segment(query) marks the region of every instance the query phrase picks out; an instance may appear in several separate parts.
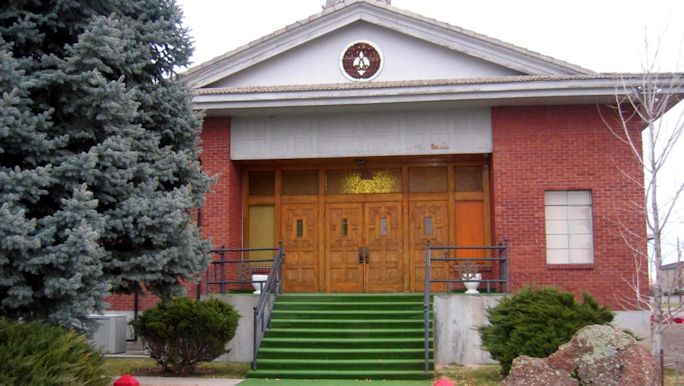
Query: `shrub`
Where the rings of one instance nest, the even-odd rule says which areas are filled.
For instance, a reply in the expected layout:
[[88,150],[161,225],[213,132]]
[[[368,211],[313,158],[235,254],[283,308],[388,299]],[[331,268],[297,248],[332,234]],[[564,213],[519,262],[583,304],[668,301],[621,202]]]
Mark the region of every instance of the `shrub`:
[[28,323],[9,321],[0,317],[0,385],[34,385],[38,386],[81,385],[96,386],[109,384],[110,380],[105,374],[102,365],[104,360],[101,354],[89,344],[85,337],[58,327],[50,326],[34,322]]
[[141,337],[144,347],[149,351],[152,358],[163,367],[164,371],[185,374],[194,372],[197,363],[213,360],[225,352],[225,345],[234,335],[238,323],[239,315],[230,304],[217,300],[195,301],[185,298],[177,298],[167,302],[162,302],[155,307],[146,311],[136,320],[131,323],[137,335]]
[[512,296],[504,299],[496,306],[487,311],[489,324],[478,328],[482,341],[483,348],[489,352],[493,358],[500,362],[503,376],[508,375],[513,359],[521,355],[536,357],[545,357],[555,352],[561,344],[568,342],[577,331],[585,326],[593,324],[609,324],[613,318],[612,312],[599,304],[586,292],[583,296],[583,303],[576,302],[574,296],[570,293],[561,292],[553,288],[531,289],[527,288]]

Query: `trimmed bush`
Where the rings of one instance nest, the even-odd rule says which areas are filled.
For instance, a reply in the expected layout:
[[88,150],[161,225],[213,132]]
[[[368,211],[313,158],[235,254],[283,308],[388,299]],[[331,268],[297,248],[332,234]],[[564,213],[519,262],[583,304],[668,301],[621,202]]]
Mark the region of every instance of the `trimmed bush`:
[[168,302],[162,302],[155,307],[146,311],[136,320],[131,323],[137,335],[141,337],[145,349],[149,350],[151,356],[167,372],[185,374],[194,372],[197,363],[212,361],[225,352],[225,346],[233,337],[238,324],[239,315],[230,304],[217,300],[196,301],[185,298],[176,298]]
[[585,326],[595,324],[608,324],[614,319],[611,310],[598,304],[588,292],[584,294],[582,303],[577,302],[572,294],[549,288],[534,289],[527,288],[512,296],[505,298],[496,306],[487,311],[489,324],[478,328],[482,341],[482,347],[490,353],[493,358],[501,363],[501,369],[504,376],[508,374],[513,359],[521,355],[542,358],[554,353],[559,346],[569,341],[578,330]]
[[58,327],[50,326],[34,322],[28,323],[9,321],[0,317],[0,385],[70,386],[77,385],[99,386],[109,384],[111,380],[105,375],[102,365],[104,360],[101,354],[89,344],[85,337]]

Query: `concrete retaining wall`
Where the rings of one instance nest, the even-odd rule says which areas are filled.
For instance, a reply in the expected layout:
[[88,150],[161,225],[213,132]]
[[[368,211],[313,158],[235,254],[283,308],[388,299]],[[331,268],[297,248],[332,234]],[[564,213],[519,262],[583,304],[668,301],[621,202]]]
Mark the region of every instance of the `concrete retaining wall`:
[[485,313],[487,308],[497,305],[504,295],[467,295],[459,294],[439,295],[435,294],[433,301],[435,344],[435,358],[436,364],[446,364],[457,363],[466,365],[487,364],[496,363],[487,352],[481,349],[481,341],[479,335],[475,329],[487,322]]
[[[256,305],[260,295],[244,294],[228,294],[220,295],[216,295],[209,295],[209,298],[216,298],[227,302],[233,305],[240,315],[239,323],[234,337],[226,346],[226,350],[231,350],[226,354],[220,356],[216,361],[237,362],[251,362],[253,353],[253,309]],[[274,300],[271,296],[271,302]]]
[[[456,294],[442,295],[436,294],[433,301],[435,338],[435,360],[437,364],[449,364],[456,363],[466,365],[475,365],[496,363],[486,351],[482,350],[480,337],[476,330],[477,327],[487,323],[486,314],[487,308],[496,306],[505,295],[470,295]],[[615,311],[615,317],[612,324],[617,328],[630,330],[638,337],[643,339],[642,344],[648,345],[650,334],[649,311]]]
[[[475,328],[487,323],[486,312],[487,308],[496,306],[505,295],[497,294],[487,295],[435,294],[433,300],[435,339],[435,360],[437,364],[452,364],[475,365],[496,363],[487,352],[481,349],[481,340]],[[230,351],[216,360],[230,362],[251,362],[253,350],[253,309],[258,300],[258,295],[246,294],[228,294],[224,295],[210,295],[211,298],[218,298],[232,304],[241,316],[235,337],[227,344],[226,349]],[[630,330],[638,337],[644,339],[640,342],[648,348],[650,338],[649,311],[616,311],[613,325],[618,328]],[[111,311],[106,313],[125,314],[130,321],[133,317],[133,312]],[[131,330],[129,337],[133,336]]]

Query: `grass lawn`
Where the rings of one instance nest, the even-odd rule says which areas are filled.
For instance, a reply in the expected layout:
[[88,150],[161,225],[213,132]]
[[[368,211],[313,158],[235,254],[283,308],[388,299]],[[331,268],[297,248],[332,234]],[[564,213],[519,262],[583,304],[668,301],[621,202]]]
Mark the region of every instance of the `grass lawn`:
[[[446,376],[457,386],[498,386],[501,382],[500,369],[499,365],[469,366],[451,365],[453,366],[438,366],[436,373],[436,380]],[[384,386],[431,386],[434,381],[378,381],[356,380],[325,380],[271,379],[267,380],[255,379],[247,379],[238,385],[243,386],[259,386],[268,385],[291,386],[303,385],[338,386],[360,386],[364,384],[372,383]],[[156,365],[154,360],[147,358],[106,358],[104,364],[107,374],[112,377],[128,374],[143,376],[164,376]],[[250,369],[248,363],[236,363],[213,362],[199,364],[198,373],[191,376],[195,377],[243,379]],[[666,368],[665,377],[665,386],[675,386],[675,370]],[[684,371],[680,371],[680,382],[684,381]]]
[[436,379],[443,377],[449,378],[453,382],[455,386],[465,386],[469,385],[476,386],[489,386],[500,385],[502,379],[500,373],[500,365],[494,365],[468,366],[453,365],[448,366],[438,366],[436,372]]
[[[444,377],[450,378],[456,386],[475,385],[500,385],[499,366],[443,366],[436,369],[437,379]],[[384,386],[431,386],[434,381],[378,381],[356,380],[306,380],[274,379],[265,380],[257,379],[248,379],[239,384],[242,386],[256,386],[269,385],[292,386],[301,385],[342,386],[340,385],[351,386],[373,383]],[[106,358],[104,366],[108,375],[114,377],[126,374],[142,376],[165,376],[160,371],[154,360],[147,358]],[[249,368],[249,363],[237,363],[211,362],[198,365],[198,373],[191,375],[194,377],[221,378],[229,378],[238,379],[245,378]],[[171,376],[175,374],[165,374]]]
[[[161,372],[155,361],[149,358],[106,358],[104,365],[107,375],[114,377],[126,374],[145,376],[176,376],[173,374],[165,374]],[[190,375],[194,377],[221,378],[231,378],[236,379],[245,378],[249,368],[249,363],[239,363],[211,362],[209,363],[202,363],[197,367],[197,374]]]
[[[677,385],[676,381],[675,370],[673,369],[665,369],[665,375],[664,384],[667,386],[673,386]],[[684,382],[684,370],[680,368],[679,377],[679,384],[683,384],[681,383]]]

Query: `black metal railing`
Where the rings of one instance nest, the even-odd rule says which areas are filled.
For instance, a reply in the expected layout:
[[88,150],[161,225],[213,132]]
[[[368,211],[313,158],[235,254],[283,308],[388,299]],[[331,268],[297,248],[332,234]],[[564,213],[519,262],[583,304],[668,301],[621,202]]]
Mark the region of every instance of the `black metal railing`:
[[[432,246],[429,240],[426,244],[425,273],[424,292],[424,303],[423,307],[424,315],[424,360],[425,370],[429,371],[429,352],[430,308],[431,284],[436,283],[447,283],[447,293],[450,289],[452,283],[467,283],[471,282],[486,283],[488,294],[491,290],[491,284],[498,284],[498,292],[509,292],[509,273],[508,264],[509,246],[507,240],[494,246]],[[431,262],[475,262],[498,262],[498,279],[477,279],[473,277],[465,278],[452,279],[451,272],[446,279],[431,279]],[[486,256],[495,253],[496,257],[485,256],[479,257],[451,257],[450,252],[459,250],[476,251],[484,251]],[[443,257],[432,257],[433,251],[442,251]]]
[[[210,268],[205,274],[205,294],[209,294],[211,286],[218,286],[218,292],[222,294],[232,286],[259,283],[260,293],[257,303],[253,308],[253,346],[252,369],[256,370],[256,360],[259,348],[265,332],[270,325],[271,314],[275,301],[275,297],[281,293],[282,287],[282,268],[284,260],[284,250],[280,241],[277,248],[221,248],[210,251],[220,257],[211,261]],[[247,270],[246,267],[256,264],[270,263],[272,263],[266,280],[253,280],[251,274],[252,270],[260,270],[265,267],[257,267]],[[274,257],[270,259],[245,259],[245,255],[256,252],[270,252],[274,252]],[[241,271],[227,272],[226,268],[239,264]],[[248,271],[250,277],[244,277]]]

